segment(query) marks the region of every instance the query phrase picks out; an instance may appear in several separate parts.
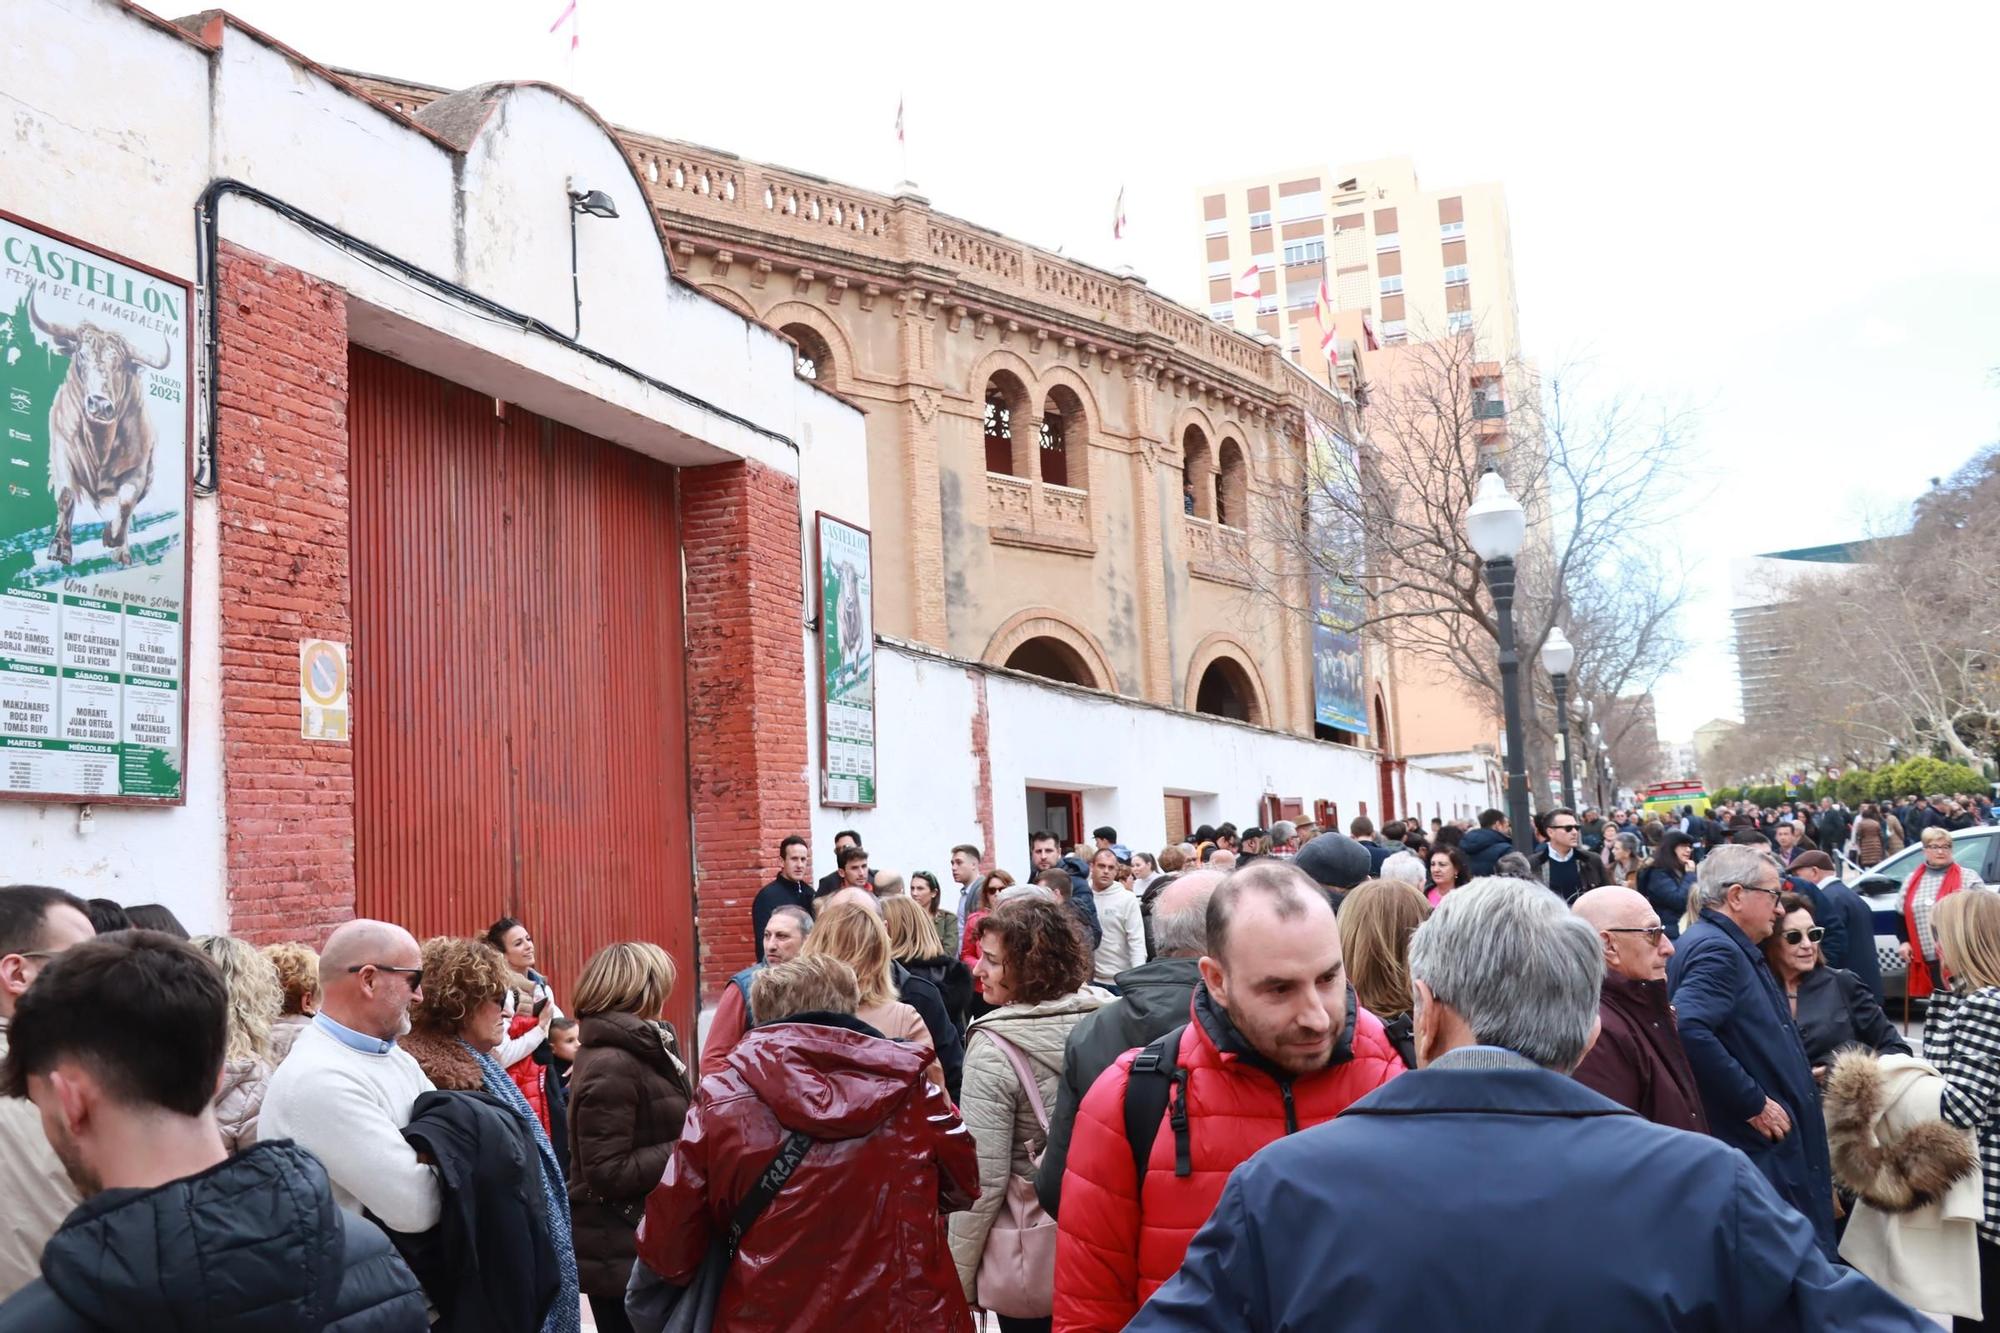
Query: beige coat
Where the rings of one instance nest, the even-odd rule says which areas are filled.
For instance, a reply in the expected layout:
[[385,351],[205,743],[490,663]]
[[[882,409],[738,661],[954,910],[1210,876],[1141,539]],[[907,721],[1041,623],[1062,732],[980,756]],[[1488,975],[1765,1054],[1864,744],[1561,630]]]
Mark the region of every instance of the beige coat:
[[1856,1049],[1839,1055],[1827,1083],[1824,1105],[1836,1181],[1859,1195],[1839,1248],[1841,1258],[1913,1308],[1979,1319],[1981,1310],[1977,1225],[1983,1214],[1983,1182],[1972,1132],[1942,1122],[1939,1109],[1944,1081],[1932,1065],[1916,1056],[1892,1055],[1878,1058]]
[[[0,1098],[0,1299],[7,1298],[39,1276],[42,1249],[80,1199],[46,1137],[37,1108],[25,1099]],[[0,1021],[0,1057],[4,1057],[7,1047],[4,1019]]]
[[969,1028],[962,1082],[961,1115],[978,1148],[980,1195],[969,1210],[953,1214],[949,1222],[951,1249],[968,1302],[976,1303],[976,1277],[988,1234],[1005,1200],[1010,1175],[1034,1176],[1034,1159],[1046,1142],[1030,1103],[1004,1053],[987,1035],[998,1035],[1022,1051],[1036,1072],[1045,1111],[1053,1111],[1067,1037],[1076,1023],[1112,998],[1100,989],[1090,986],[1072,995],[1037,1005],[1006,1005],[979,1018]]
[[226,1061],[220,1087],[214,1104],[215,1114],[225,1147],[232,1155],[257,1143],[257,1128],[272,1067],[261,1059]]

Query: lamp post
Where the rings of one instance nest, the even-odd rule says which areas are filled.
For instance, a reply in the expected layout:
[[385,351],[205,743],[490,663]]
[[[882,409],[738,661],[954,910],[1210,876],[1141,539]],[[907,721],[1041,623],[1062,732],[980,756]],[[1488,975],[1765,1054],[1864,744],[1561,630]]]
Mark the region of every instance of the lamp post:
[[1559,626],[1552,626],[1542,648],[1541,663],[1551,677],[1554,688],[1563,798],[1566,807],[1575,810],[1574,770],[1568,739],[1569,734],[1567,704],[1568,674],[1574,663],[1575,651]]
[[1498,651],[1506,748],[1506,803],[1513,845],[1525,854],[1533,850],[1519,695],[1519,666],[1512,613],[1516,573],[1515,559],[1526,536],[1526,516],[1520,504],[1509,492],[1498,472],[1489,469],[1481,478],[1464,522],[1470,546],[1480,559],[1498,619]]

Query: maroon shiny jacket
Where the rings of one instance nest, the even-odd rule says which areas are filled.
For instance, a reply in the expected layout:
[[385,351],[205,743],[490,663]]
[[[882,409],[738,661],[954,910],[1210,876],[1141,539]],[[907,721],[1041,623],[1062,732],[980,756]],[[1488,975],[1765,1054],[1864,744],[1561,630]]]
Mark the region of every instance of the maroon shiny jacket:
[[793,1131],[804,1130],[817,1140],[783,1188],[745,1235],[720,1297],[714,1333],[846,1328],[921,1333],[968,1328],[971,1320],[947,1243],[944,1215],[967,1207],[978,1193],[977,1149],[946,1096],[923,1076],[934,1055],[927,1046],[890,1041],[850,1017],[814,1013],[751,1030],[730,1053],[722,1071],[703,1079],[661,1183],[647,1199],[638,1256],[669,1282],[690,1281],[712,1242],[725,1235],[736,1207]]

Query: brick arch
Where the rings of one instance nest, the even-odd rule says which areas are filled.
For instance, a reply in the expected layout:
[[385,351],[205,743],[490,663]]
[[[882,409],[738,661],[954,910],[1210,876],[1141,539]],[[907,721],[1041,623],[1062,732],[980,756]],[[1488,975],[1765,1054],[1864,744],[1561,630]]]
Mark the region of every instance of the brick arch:
[[1003,667],[1015,650],[1032,639],[1045,637],[1055,639],[1073,650],[1096,679],[1095,688],[1114,693],[1119,692],[1118,677],[1102,647],[1088,630],[1053,608],[1035,607],[1018,612],[1001,625],[990,640],[980,659],[987,664]]
[[1068,389],[1077,396],[1094,428],[1102,430],[1104,413],[1096,395],[1085,378],[1066,365],[1052,365],[1043,371],[1031,387],[1036,394],[1038,402],[1046,400],[1052,390],[1060,386]]
[[812,304],[794,299],[786,299],[775,304],[759,317],[759,322],[777,333],[786,325],[797,324],[811,329],[826,342],[835,359],[835,383],[822,386],[839,391],[840,386],[852,382],[858,369],[853,343],[843,325]]
[[1213,451],[1221,439],[1220,431],[1214,419],[1201,407],[1191,404],[1182,408],[1174,417],[1169,438],[1176,453],[1181,449],[1187,428],[1191,425],[1199,427]]
[[698,291],[755,323],[764,323],[744,299],[725,285],[718,283],[699,284]]
[[1252,725],[1267,727],[1275,726],[1270,714],[1267,691],[1250,650],[1236,636],[1219,631],[1207,636],[1197,645],[1190,659],[1183,690],[1185,711],[1195,713],[1200,683],[1208,668],[1218,660],[1229,659],[1244,672],[1250,686],[1249,712]]

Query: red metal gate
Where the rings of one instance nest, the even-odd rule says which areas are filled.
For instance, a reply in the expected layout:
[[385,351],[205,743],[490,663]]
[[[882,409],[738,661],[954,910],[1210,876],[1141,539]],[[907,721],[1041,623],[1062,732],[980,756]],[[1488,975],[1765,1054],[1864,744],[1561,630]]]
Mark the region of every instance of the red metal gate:
[[679,541],[672,468],[355,346],[350,355],[357,910],[405,925],[419,936],[478,933],[503,912],[525,920],[562,998],[593,950],[616,939],[648,939],[668,948],[681,972],[670,1014],[691,1038],[696,994],[690,872]]

